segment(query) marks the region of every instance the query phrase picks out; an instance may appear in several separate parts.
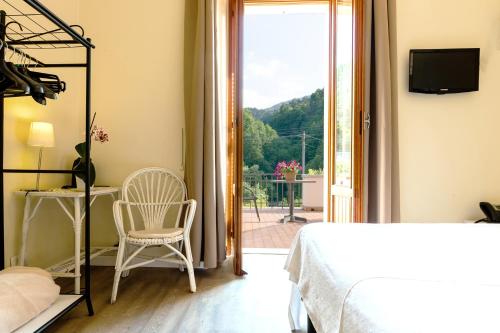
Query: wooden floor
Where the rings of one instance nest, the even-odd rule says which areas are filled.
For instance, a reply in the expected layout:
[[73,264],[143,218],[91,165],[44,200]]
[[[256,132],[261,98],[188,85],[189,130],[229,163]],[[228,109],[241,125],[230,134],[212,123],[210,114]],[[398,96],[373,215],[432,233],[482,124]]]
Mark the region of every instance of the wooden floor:
[[[237,277],[232,272],[232,262],[228,259],[221,269],[207,271],[199,270],[195,272],[198,291],[194,293],[189,292],[187,272],[181,273],[176,269],[154,268],[139,268],[131,271],[130,276],[121,281],[117,302],[113,305],[109,304],[114,269],[110,267],[93,267],[92,284],[94,308],[96,313],[93,317],[87,317],[85,303],[81,304],[54,324],[47,332],[118,332],[205,333],[209,332],[230,333],[271,333],[290,332],[287,311],[290,289],[288,274],[282,269],[286,258],[282,255],[261,255],[253,254],[244,256],[244,268],[249,274],[243,277]],[[66,282],[67,287],[71,288],[71,284]]]
[[[255,209],[243,208],[243,216],[242,243],[244,248],[265,248],[263,249],[275,248],[288,249],[298,230],[307,223],[291,222],[284,224],[280,222],[284,215],[288,215],[288,208],[283,209],[279,208],[267,208],[259,209],[260,221],[258,220]],[[305,211],[301,209],[295,209],[295,215],[307,218],[309,223],[311,223],[323,221],[323,212],[313,211]]]

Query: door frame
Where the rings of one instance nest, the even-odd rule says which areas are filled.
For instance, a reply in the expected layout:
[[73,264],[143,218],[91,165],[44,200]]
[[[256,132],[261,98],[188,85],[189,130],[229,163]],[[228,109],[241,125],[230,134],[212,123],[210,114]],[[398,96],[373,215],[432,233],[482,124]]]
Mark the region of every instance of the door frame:
[[[364,23],[365,19],[364,14],[365,0],[352,0],[353,16],[353,80],[352,147],[352,174],[353,184],[349,191],[345,189],[337,189],[338,193],[350,196],[352,201],[352,210],[351,214],[353,222],[362,222],[364,218],[364,187],[365,183],[364,170],[364,144],[365,130],[364,126],[365,88],[365,56],[364,44],[365,36]],[[337,0],[330,0],[330,30],[331,34],[329,40],[329,76],[328,113],[327,120],[329,125],[326,139],[328,143],[327,160],[328,165],[327,176],[327,218],[329,222],[341,222],[335,220],[334,190],[335,178],[335,146],[336,128],[335,124],[336,114],[336,101],[335,97],[336,85],[336,28],[337,4],[349,1]]]
[[365,113],[365,19],[365,1],[361,0],[353,0],[353,4],[354,46],[354,88],[353,117],[354,126],[359,130],[354,131],[353,142],[353,177],[354,181],[353,188],[353,222],[360,223],[364,221],[364,190],[365,184],[364,169],[365,165],[364,161],[365,137],[366,132],[364,119]]
[[[227,215],[228,254],[233,250],[234,260],[234,271],[236,275],[244,275],[242,256],[242,224],[243,190],[242,186],[243,176],[243,107],[242,103],[243,87],[243,20],[245,4],[294,4],[329,3],[330,14],[329,23],[330,36],[329,41],[329,61],[327,117],[328,124],[327,139],[327,169],[326,173],[328,185],[325,192],[328,196],[326,211],[327,220],[333,222],[333,208],[332,186],[334,182],[335,148],[335,126],[333,126],[335,118],[335,43],[336,29],[335,25],[336,7],[343,0],[229,0],[229,48],[228,95],[228,113],[227,117],[228,125],[228,154]],[[360,223],[363,219],[363,200],[364,180],[363,145],[365,132],[363,123],[364,93],[364,0],[352,0],[353,4],[354,57],[353,71],[354,85],[353,108],[353,127],[360,130],[353,130],[353,205],[353,220]]]
[[243,87],[243,63],[242,59],[243,43],[243,14],[244,0],[230,0],[229,7],[229,48],[228,95],[228,113],[227,117],[228,123],[228,163],[227,198],[226,207],[228,207],[229,214],[227,214],[228,238],[228,247],[233,250],[234,259],[233,264],[234,273],[240,276],[246,274],[243,269],[242,250],[242,207],[243,203],[242,199],[243,163],[243,130],[242,115],[243,107],[242,103]]

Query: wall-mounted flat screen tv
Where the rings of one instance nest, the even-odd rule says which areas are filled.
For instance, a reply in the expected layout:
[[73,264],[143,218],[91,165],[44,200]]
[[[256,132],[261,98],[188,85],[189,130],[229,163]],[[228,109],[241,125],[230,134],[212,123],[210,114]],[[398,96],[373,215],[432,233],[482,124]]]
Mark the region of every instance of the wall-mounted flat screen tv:
[[480,48],[468,48],[466,49],[416,49],[410,50],[409,81],[409,91],[412,92],[432,94],[441,94],[479,91],[479,80]]

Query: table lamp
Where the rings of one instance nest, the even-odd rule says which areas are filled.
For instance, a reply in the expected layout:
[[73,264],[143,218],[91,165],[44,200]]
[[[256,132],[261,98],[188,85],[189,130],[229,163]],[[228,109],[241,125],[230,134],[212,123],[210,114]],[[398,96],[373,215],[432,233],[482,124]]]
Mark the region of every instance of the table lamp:
[[[27,144],[30,146],[39,148],[38,171],[42,170],[41,169],[42,161],[43,148],[49,148],[54,147],[54,129],[52,123],[42,122],[32,122],[30,126],[29,136]],[[37,173],[36,190],[39,191],[39,187],[40,173]]]

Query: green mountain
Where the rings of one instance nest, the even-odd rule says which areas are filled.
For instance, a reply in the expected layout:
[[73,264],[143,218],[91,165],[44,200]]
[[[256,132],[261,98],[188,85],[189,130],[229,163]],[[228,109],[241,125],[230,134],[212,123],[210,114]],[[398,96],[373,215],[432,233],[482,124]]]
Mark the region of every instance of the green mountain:
[[305,145],[306,169],[314,169],[323,168],[323,129],[324,107],[324,89],[319,89],[310,95],[281,103],[266,109],[244,108],[244,165],[253,169],[258,169],[265,173],[273,173],[275,165],[280,161],[284,160],[289,161],[294,159],[301,162],[302,156],[302,134],[306,133]]
[[[266,119],[276,112],[279,111],[280,107],[284,104],[291,102],[292,100],[284,102],[281,102],[268,108],[263,109],[253,108],[252,107],[244,109],[252,113],[252,115],[256,118],[260,120]],[[310,96],[305,96],[307,97],[303,97],[303,98],[307,98]]]

